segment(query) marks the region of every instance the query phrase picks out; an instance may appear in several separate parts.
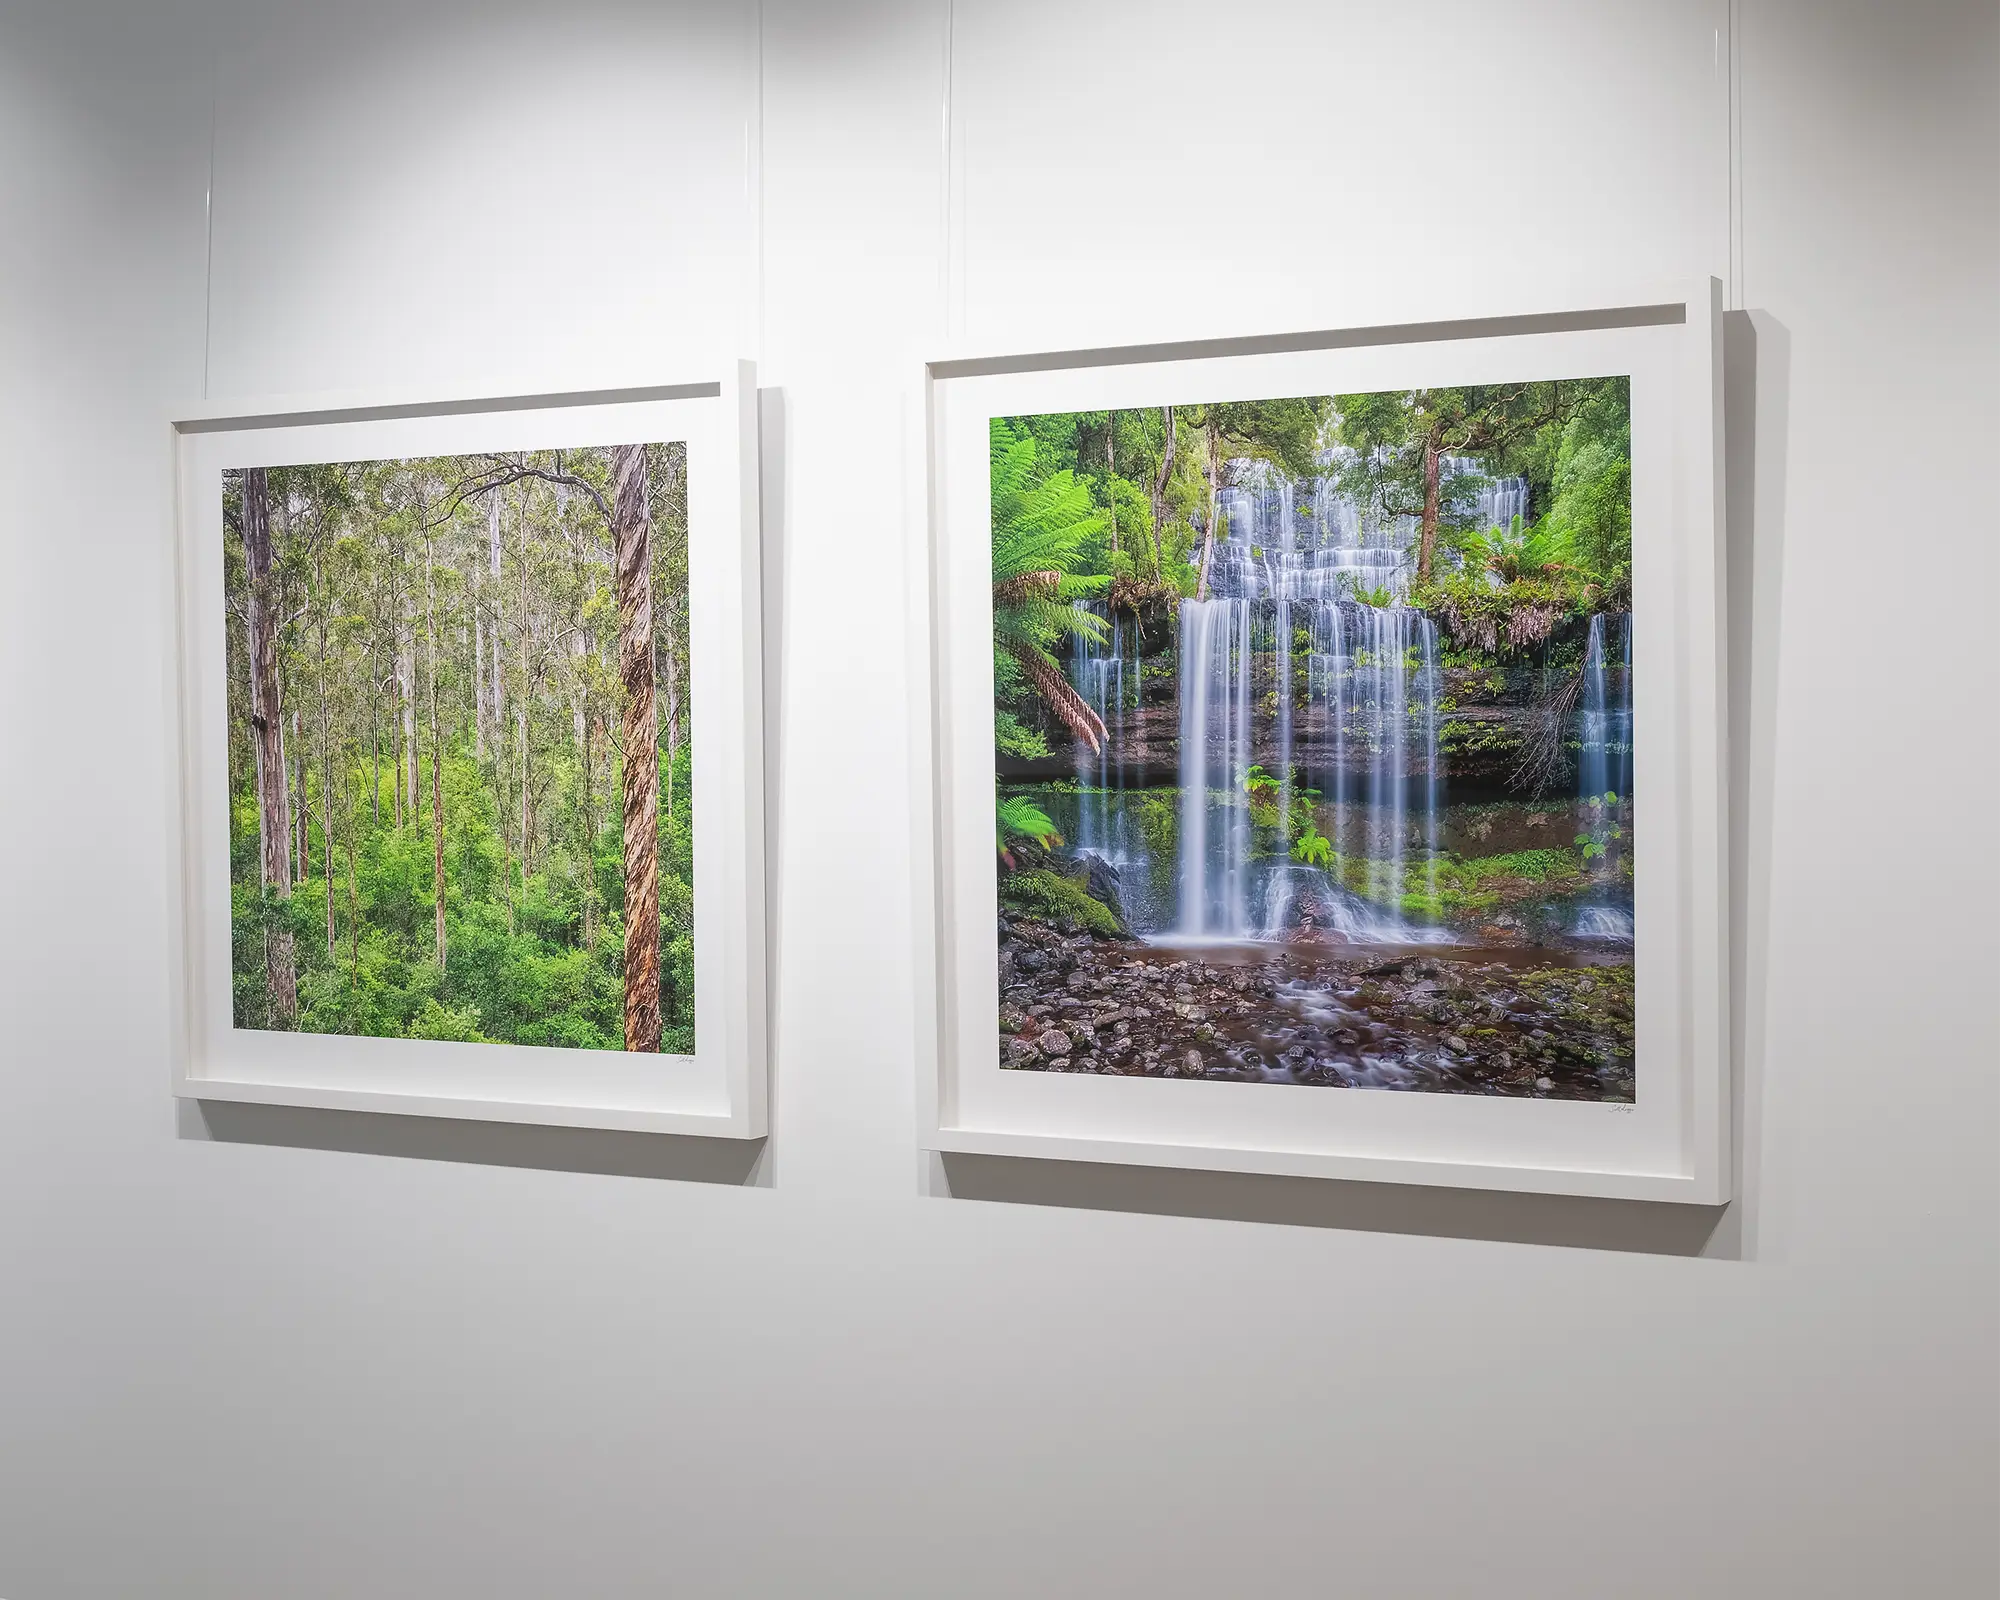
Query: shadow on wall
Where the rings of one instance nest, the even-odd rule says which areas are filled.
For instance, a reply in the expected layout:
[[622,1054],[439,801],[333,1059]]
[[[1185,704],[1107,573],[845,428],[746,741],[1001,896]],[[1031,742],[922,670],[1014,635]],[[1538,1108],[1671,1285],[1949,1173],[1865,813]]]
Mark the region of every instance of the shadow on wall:
[[215,1101],[182,1101],[177,1104],[177,1134],[182,1140],[250,1144],[486,1165],[740,1186],[767,1186],[765,1142],[709,1138]]
[[1140,1167],[999,1156],[948,1154],[941,1158],[945,1182],[953,1198],[1033,1204],[1399,1234],[1408,1234],[1685,1256],[1706,1254],[1728,1208],[1534,1194],[1522,1194],[1241,1173]]

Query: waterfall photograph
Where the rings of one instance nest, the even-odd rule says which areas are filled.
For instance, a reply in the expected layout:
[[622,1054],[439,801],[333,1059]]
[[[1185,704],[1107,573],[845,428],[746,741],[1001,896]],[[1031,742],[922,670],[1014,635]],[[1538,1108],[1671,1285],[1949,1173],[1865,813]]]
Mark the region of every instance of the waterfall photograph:
[[684,1054],[695,1049],[686,444],[678,442],[454,457],[241,468],[222,473],[233,1023],[243,1029]]
[[1000,1065],[1025,1070],[1621,1102],[1634,1100],[1634,838],[1630,380],[1609,377],[997,418],[990,421]]

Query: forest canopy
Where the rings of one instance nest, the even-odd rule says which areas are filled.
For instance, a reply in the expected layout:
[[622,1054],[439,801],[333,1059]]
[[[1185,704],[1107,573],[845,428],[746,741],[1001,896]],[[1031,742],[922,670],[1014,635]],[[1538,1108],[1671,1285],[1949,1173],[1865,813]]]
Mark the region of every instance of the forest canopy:
[[694,1039],[692,847],[685,446],[672,444],[242,469],[223,474],[234,1015],[240,1028],[691,1053]]

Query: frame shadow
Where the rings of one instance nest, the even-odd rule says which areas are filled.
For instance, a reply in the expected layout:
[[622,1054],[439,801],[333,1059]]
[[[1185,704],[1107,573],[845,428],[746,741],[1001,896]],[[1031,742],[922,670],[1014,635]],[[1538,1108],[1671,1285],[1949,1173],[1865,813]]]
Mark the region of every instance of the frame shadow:
[[245,1144],[397,1158],[739,1186],[765,1186],[766,1140],[745,1140],[579,1128],[210,1100],[176,1101],[177,1135],[182,1141]]
[[1066,1161],[1055,1159],[945,1153],[938,1158],[944,1191],[950,1198],[1357,1231],[1683,1256],[1707,1255],[1729,1208],[1610,1199]]

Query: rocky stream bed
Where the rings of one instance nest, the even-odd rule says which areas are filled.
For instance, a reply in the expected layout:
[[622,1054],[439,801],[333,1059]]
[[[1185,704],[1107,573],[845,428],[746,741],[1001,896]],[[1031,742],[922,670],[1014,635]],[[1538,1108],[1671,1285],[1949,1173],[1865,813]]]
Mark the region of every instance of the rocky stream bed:
[[1000,918],[1000,1064],[1020,1070],[1269,1082],[1599,1101],[1633,1100],[1633,971],[1629,959],[1581,950],[1370,947],[1282,944],[1183,949],[1056,929],[1033,917],[1008,913]]

